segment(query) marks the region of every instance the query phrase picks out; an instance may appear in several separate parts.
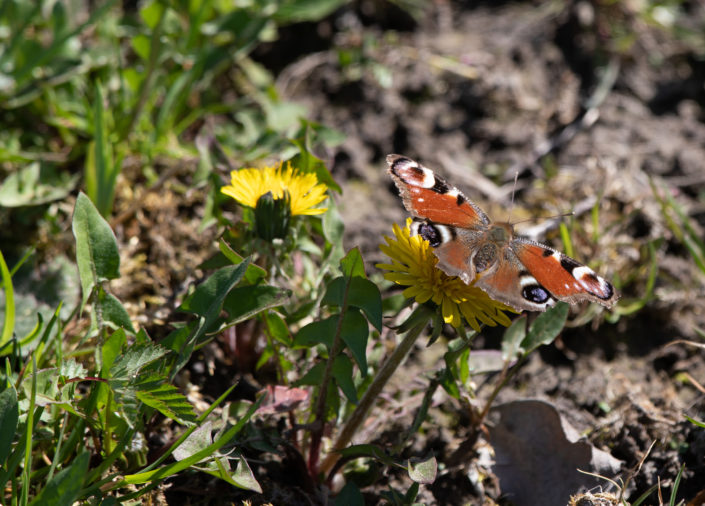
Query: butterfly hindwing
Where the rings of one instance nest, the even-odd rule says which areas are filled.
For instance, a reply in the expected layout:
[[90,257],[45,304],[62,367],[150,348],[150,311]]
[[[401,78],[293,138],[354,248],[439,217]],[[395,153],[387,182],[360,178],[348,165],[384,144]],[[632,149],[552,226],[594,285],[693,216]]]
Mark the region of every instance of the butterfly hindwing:
[[523,239],[517,238],[512,245],[512,249],[526,269],[532,276],[556,298],[566,302],[575,303],[585,300],[594,301],[609,307],[616,301],[617,295],[611,284],[588,267],[565,255],[546,246]]
[[507,257],[499,261],[494,269],[490,269],[487,274],[478,276],[475,285],[487,292],[490,297],[518,310],[544,311],[555,304],[556,300],[547,289],[543,286],[527,271],[523,267],[515,256],[510,251]]

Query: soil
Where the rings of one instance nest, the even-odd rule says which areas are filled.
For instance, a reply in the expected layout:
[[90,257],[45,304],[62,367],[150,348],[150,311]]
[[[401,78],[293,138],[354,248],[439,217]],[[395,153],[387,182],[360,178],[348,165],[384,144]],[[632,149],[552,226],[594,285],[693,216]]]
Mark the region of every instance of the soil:
[[[361,247],[370,274],[383,258],[377,246],[406,215],[386,173],[385,154],[398,152],[418,160],[453,182],[495,219],[519,222],[518,230],[562,250],[556,216],[575,210],[575,216],[563,219],[571,231],[575,257],[616,282],[621,294],[621,315],[575,308],[569,325],[556,342],[535,352],[498,396],[496,405],[531,399],[548,401],[588,444],[620,460],[620,473],[609,477],[629,482],[625,497],[631,502],[656,485],[667,502],[679,471],[683,468],[677,499],[701,505],[705,481],[705,432],[684,418],[705,419],[705,351],[673,340],[699,340],[697,328],[705,329],[704,279],[681,239],[670,225],[656,195],[673,196],[698,234],[705,223],[705,87],[705,45],[674,37],[688,28],[702,34],[705,4],[685,1],[672,26],[660,26],[647,11],[639,2],[433,2],[416,19],[396,4],[367,0],[342,8],[321,22],[296,24],[282,29],[279,39],[256,50],[255,59],[275,74],[282,98],[307,105],[310,118],[343,132],[345,140],[338,147],[315,147],[344,191],[336,200],[346,223],[345,248]],[[410,458],[434,453],[440,465],[435,483],[421,487],[417,501],[429,504],[566,504],[568,499],[532,503],[539,496],[513,491],[491,464],[491,429],[474,442],[464,404],[438,390],[428,417],[407,452]],[[389,441],[413,420],[427,376],[442,365],[443,340],[428,348],[419,347],[385,392],[387,402],[370,415],[379,445]],[[228,500],[250,499],[253,504],[316,504],[322,501],[293,474],[300,461],[252,465],[265,490],[265,495],[233,495],[229,488]],[[216,370],[230,381],[243,375],[213,344],[191,368],[194,382],[206,383],[207,370]],[[405,491],[411,484],[404,470],[377,480],[378,487],[365,489],[367,504],[377,504],[388,485]],[[475,339],[475,349],[498,349],[501,330],[487,330]],[[599,504],[599,492],[620,492],[606,480],[598,480],[592,497],[576,504]],[[496,375],[477,377],[477,399],[487,399]],[[166,256],[158,265],[179,265],[179,254],[155,247]],[[173,483],[166,496],[171,504],[188,486]],[[194,276],[183,274],[166,280],[174,291]],[[658,271],[652,291],[648,279],[653,264]],[[658,492],[651,493],[644,504],[659,504]],[[188,231],[174,231],[189,245]]]

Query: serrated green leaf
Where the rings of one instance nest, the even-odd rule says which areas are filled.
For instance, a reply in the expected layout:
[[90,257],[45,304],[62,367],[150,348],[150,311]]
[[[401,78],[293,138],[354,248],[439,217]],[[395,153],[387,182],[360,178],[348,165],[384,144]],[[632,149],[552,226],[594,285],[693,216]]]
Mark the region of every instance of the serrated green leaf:
[[4,465],[10,452],[12,442],[18,425],[19,415],[17,393],[11,384],[4,391],[0,393],[0,464]]
[[82,289],[82,307],[86,303],[95,286],[106,280],[118,278],[119,274],[120,259],[116,239],[110,227],[87,196],[83,193],[79,193],[75,206],[72,224],[73,233],[76,240],[76,255]]
[[357,394],[353,379],[353,369],[351,360],[344,354],[338,354],[333,361],[332,374],[341,389],[350,403],[357,404]]
[[76,457],[69,466],[55,475],[30,504],[32,505],[51,506],[62,506],[73,504],[79,497],[90,460],[90,456],[89,452],[83,452]]
[[127,349],[125,353],[116,360],[110,371],[111,378],[118,380],[128,379],[132,376],[137,374],[143,367],[169,353],[167,349],[155,343],[146,343],[148,344],[134,345]]
[[88,375],[88,371],[83,365],[72,358],[65,360],[61,363],[59,371],[59,375],[65,378],[71,379],[72,378],[82,378]]
[[532,325],[527,335],[521,343],[521,347],[527,354],[542,345],[550,344],[555,339],[565,326],[569,310],[569,305],[560,301],[557,305],[538,316]]
[[428,459],[420,462],[413,463],[409,460],[407,468],[410,477],[415,483],[430,484],[434,482],[437,474],[437,462],[434,456]]
[[194,412],[192,406],[188,401],[185,396],[180,393],[176,387],[167,383],[166,378],[154,376],[143,380],[135,384],[137,398],[145,404],[157,410],[167,417],[182,423],[189,424],[195,423],[197,416]]
[[267,285],[251,285],[233,288],[224,300],[223,309],[228,313],[229,317],[227,321],[228,325],[233,325],[250,318],[264,310],[278,306],[284,303],[290,296],[290,291]]

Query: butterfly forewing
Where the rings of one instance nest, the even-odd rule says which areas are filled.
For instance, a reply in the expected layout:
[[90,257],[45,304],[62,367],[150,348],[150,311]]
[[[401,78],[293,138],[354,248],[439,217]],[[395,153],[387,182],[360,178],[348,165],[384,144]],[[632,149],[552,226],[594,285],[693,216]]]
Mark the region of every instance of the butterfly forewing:
[[406,208],[412,215],[432,221],[437,223],[465,228],[481,227],[487,225],[490,221],[481,209],[473,204],[456,188],[437,176],[429,169],[408,158],[398,155],[388,155],[389,172],[400,192]]

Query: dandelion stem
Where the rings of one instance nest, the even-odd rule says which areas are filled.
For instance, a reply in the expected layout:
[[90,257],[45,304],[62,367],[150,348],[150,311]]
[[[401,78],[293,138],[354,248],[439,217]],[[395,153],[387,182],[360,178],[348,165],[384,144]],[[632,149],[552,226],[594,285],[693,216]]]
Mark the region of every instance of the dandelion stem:
[[405,359],[416,340],[428,323],[428,319],[424,319],[406,333],[405,337],[392,353],[379,371],[366,391],[340,433],[331,451],[321,464],[320,469],[321,473],[327,474],[341,457],[338,451],[346,447],[366,417],[370,409],[388,381]]

